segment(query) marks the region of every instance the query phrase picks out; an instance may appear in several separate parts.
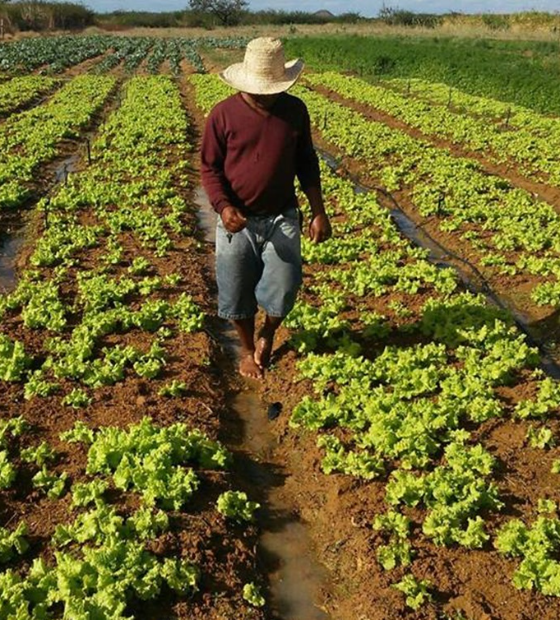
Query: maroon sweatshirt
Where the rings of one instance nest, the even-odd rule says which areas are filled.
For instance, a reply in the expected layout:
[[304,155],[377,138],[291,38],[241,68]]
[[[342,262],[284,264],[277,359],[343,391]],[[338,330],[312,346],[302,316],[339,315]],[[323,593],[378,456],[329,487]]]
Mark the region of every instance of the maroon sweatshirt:
[[320,187],[320,180],[318,160],[312,144],[309,116],[305,104],[299,99],[283,92],[267,115],[257,112],[238,93],[215,105],[207,120],[201,147],[201,169],[202,183],[213,207],[219,214],[227,204],[240,208],[245,215],[277,214],[297,205],[293,179],[298,178],[303,190],[315,186]]

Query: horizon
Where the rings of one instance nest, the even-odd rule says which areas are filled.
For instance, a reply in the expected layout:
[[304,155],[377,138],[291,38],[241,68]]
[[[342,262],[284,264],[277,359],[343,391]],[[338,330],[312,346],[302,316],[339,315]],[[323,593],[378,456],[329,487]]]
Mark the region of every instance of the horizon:
[[[395,6],[381,0],[373,3],[362,0],[308,0],[303,2],[296,0],[251,0],[247,9],[254,12],[272,10],[276,11],[314,13],[321,10],[330,11],[334,16],[346,13],[356,13],[366,18],[376,17],[383,6],[419,13],[445,14],[453,12],[471,15],[488,13],[511,14],[529,12],[545,12],[559,15],[557,0],[542,0],[535,2],[524,0],[457,0],[452,3],[442,0],[406,0],[402,2],[395,2]],[[120,11],[160,13],[184,10],[188,8],[188,0],[164,0],[158,3],[159,9],[154,11],[153,0],[83,0],[83,4],[97,13],[109,13]]]

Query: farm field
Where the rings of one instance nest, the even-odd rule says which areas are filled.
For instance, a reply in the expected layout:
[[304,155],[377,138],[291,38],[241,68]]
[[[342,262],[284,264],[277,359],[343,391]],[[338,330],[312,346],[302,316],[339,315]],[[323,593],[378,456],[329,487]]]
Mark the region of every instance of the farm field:
[[[559,431],[560,386],[542,367],[543,352],[554,357],[560,299],[560,121],[525,93],[516,100],[480,90],[466,78],[464,87],[411,74],[367,81],[340,68],[321,73],[315,63],[292,92],[306,101],[322,163],[324,192],[334,229],[333,239],[317,247],[304,240],[305,271],[303,292],[281,332],[272,367],[261,384],[241,383],[235,375],[235,360],[215,311],[211,245],[205,239],[195,198],[199,189],[197,143],[208,110],[232,92],[210,73],[239,55],[245,40],[100,37],[36,39],[0,46],[0,145],[0,230],[23,228],[25,240],[16,258],[16,278],[2,278],[0,345],[0,618],[290,618],[288,595],[278,593],[278,570],[284,556],[264,557],[260,541],[272,529],[271,480],[279,487],[285,514],[305,525],[311,544],[304,550],[322,569],[322,591],[312,593],[318,617],[342,620],[551,620],[560,617]],[[271,435],[265,451],[254,451],[235,403],[238,395],[260,402],[262,433]],[[438,258],[403,234],[402,217],[444,249]],[[272,403],[282,406],[278,419],[266,419]],[[321,51],[319,42],[289,43]],[[263,467],[275,475],[252,476]]]

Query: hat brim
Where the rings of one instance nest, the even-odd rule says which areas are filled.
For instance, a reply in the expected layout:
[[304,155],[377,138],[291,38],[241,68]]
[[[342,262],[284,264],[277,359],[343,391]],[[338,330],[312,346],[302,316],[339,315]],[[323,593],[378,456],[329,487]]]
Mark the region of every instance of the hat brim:
[[285,64],[284,77],[280,80],[267,80],[246,74],[244,67],[244,63],[236,63],[228,67],[223,71],[219,73],[219,77],[227,84],[233,88],[239,91],[257,95],[277,94],[286,91],[293,86],[302,73],[304,67],[304,63],[301,59],[296,59]]

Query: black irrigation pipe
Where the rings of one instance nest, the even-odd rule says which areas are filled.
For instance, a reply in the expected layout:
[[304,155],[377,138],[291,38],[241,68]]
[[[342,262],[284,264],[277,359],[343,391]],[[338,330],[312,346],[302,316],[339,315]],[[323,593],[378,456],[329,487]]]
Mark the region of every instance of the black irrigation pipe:
[[[319,155],[327,164],[333,172],[350,180],[354,185],[354,189],[381,194],[394,205],[394,210],[398,211],[416,230],[421,232],[429,242],[444,254],[468,268],[480,282],[478,291],[483,293],[491,302],[507,314],[511,315],[517,327],[525,336],[529,345],[538,349],[541,357],[541,365],[544,371],[555,379],[560,379],[560,364],[547,355],[545,342],[531,333],[525,321],[519,317],[519,313],[515,309],[505,304],[492,288],[487,279],[474,264],[450,250],[435,239],[427,232],[423,225],[415,222],[408,216],[391,192],[379,186],[369,186],[362,183],[345,168],[338,165],[336,158],[323,149],[315,148]],[[407,232],[400,227],[395,217],[391,214],[392,218],[402,234],[418,245],[422,246],[420,241],[411,237]],[[472,284],[473,280],[465,272],[466,286],[477,292],[477,287]],[[344,175],[340,175],[339,170],[343,171]]]

